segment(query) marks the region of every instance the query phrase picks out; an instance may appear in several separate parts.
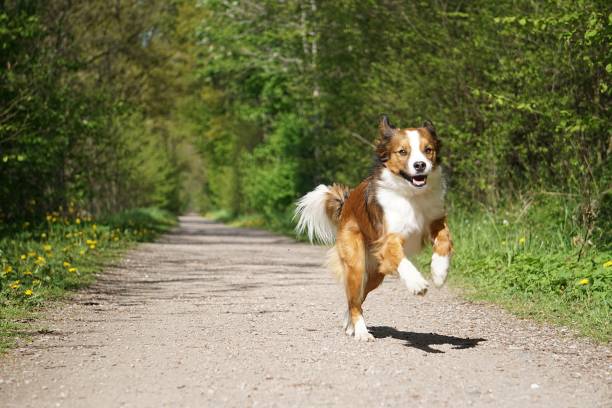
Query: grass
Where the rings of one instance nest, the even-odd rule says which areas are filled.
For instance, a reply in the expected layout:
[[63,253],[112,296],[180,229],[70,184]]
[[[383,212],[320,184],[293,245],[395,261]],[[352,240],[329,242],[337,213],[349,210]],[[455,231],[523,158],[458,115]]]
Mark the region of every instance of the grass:
[[88,216],[79,215],[75,209],[69,208],[66,214],[52,213],[47,215],[46,222],[36,225],[26,223],[19,225],[2,225],[0,232],[0,353],[13,346],[18,338],[26,338],[32,330],[30,325],[39,309],[49,301],[61,298],[72,291],[92,283],[96,273],[135,242],[148,241],[175,225],[175,217],[167,212],[152,208],[136,209],[96,220]]
[[604,237],[586,234],[577,221],[576,206],[557,198],[538,196],[519,205],[500,211],[494,211],[483,208],[471,213],[463,208],[451,211],[450,223],[456,250],[450,284],[461,289],[464,296],[474,300],[482,300],[499,304],[519,316],[566,326],[601,342],[609,342],[612,336],[612,252]]
[[[609,342],[612,337],[612,256],[607,229],[610,223],[604,219],[596,220],[592,233],[587,235],[579,220],[579,206],[565,196],[533,195],[517,204],[494,210],[483,207],[475,209],[451,208],[449,220],[455,246],[455,252],[449,284],[460,291],[463,296],[476,301],[485,301],[498,304],[519,316],[569,327],[584,335],[602,342]],[[205,215],[233,226],[263,228],[295,237],[294,232],[285,226],[290,224],[288,220],[280,220],[275,223],[266,223],[260,215],[234,216],[224,210]],[[425,251],[415,259],[421,270],[428,271],[431,251]]]

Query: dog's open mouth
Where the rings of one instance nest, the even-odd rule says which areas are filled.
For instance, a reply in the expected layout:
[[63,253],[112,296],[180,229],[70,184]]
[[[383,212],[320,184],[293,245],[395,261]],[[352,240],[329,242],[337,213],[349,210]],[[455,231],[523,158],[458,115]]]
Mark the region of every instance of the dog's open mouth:
[[427,175],[418,175],[412,176],[408,174],[408,173],[404,171],[400,171],[400,175],[414,186],[418,188],[421,188],[427,185]]
[[410,177],[409,175],[408,181],[410,181],[414,186],[419,187],[423,187],[426,185],[427,181],[427,176],[423,175],[417,175]]

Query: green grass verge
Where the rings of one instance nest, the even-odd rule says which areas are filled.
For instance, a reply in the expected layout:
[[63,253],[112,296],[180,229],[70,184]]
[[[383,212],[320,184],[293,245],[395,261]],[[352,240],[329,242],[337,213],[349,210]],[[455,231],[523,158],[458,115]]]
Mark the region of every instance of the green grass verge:
[[462,294],[470,299],[497,303],[519,316],[566,326],[601,342],[609,342],[612,336],[612,252],[602,236],[587,235],[577,222],[576,207],[555,197],[537,196],[519,206],[509,207],[502,211],[492,211],[485,209],[470,212],[466,210],[456,209],[450,212],[450,222],[455,248],[450,284],[460,289]]
[[15,344],[17,338],[27,338],[28,334],[36,331],[31,324],[37,312],[46,302],[61,298],[70,292],[93,282],[95,274],[111,261],[120,256],[122,252],[136,242],[149,241],[176,224],[176,219],[172,214],[155,208],[144,208],[124,212],[96,220],[86,216],[80,216],[74,211],[69,211],[69,215],[49,214],[45,223],[32,226],[27,223],[19,225],[2,225],[0,232],[0,353]]
[[[543,195],[535,195],[519,204],[506,206],[503,210],[451,208],[449,220],[456,251],[448,284],[470,300],[496,303],[519,316],[566,326],[601,342],[609,342],[612,337],[612,252],[607,234],[609,222],[604,219],[597,220],[591,234],[586,234],[579,222],[578,205],[566,197]],[[260,215],[234,216],[224,210],[206,214],[207,217],[235,226],[263,228],[295,237],[294,232],[286,226],[291,224],[289,219],[266,222]],[[431,251],[426,249],[416,260],[422,271],[428,271]]]

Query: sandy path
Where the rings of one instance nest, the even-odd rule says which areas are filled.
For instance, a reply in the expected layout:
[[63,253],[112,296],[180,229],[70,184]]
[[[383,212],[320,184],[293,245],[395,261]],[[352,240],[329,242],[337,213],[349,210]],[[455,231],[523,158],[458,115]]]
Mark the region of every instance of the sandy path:
[[467,303],[445,290],[431,290],[424,299],[410,296],[397,279],[390,279],[367,301],[364,316],[377,340],[372,343],[359,343],[341,333],[342,291],[321,265],[325,250],[264,232],[231,228],[193,216],[182,217],[180,228],[155,243],[141,245],[116,266],[106,271],[93,288],[75,297],[75,302],[48,313],[48,332],[37,335],[33,342],[0,358],[0,407],[68,406],[73,407],[329,406],[496,407],[612,407],[611,350],[572,337],[569,333],[514,318],[491,306]]

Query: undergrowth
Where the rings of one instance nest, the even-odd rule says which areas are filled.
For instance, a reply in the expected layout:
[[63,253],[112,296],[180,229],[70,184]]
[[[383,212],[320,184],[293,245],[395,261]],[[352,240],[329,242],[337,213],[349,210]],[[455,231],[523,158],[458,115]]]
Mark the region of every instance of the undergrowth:
[[18,225],[0,225],[0,352],[14,344],[17,337],[26,336],[30,329],[27,324],[33,319],[35,311],[47,301],[60,298],[68,292],[90,284],[94,279],[94,274],[134,242],[149,241],[175,224],[175,217],[169,213],[155,208],[135,209],[97,220],[89,216],[80,214],[73,208],[69,208],[63,215],[58,212],[47,214],[46,221],[36,225],[26,223]]

